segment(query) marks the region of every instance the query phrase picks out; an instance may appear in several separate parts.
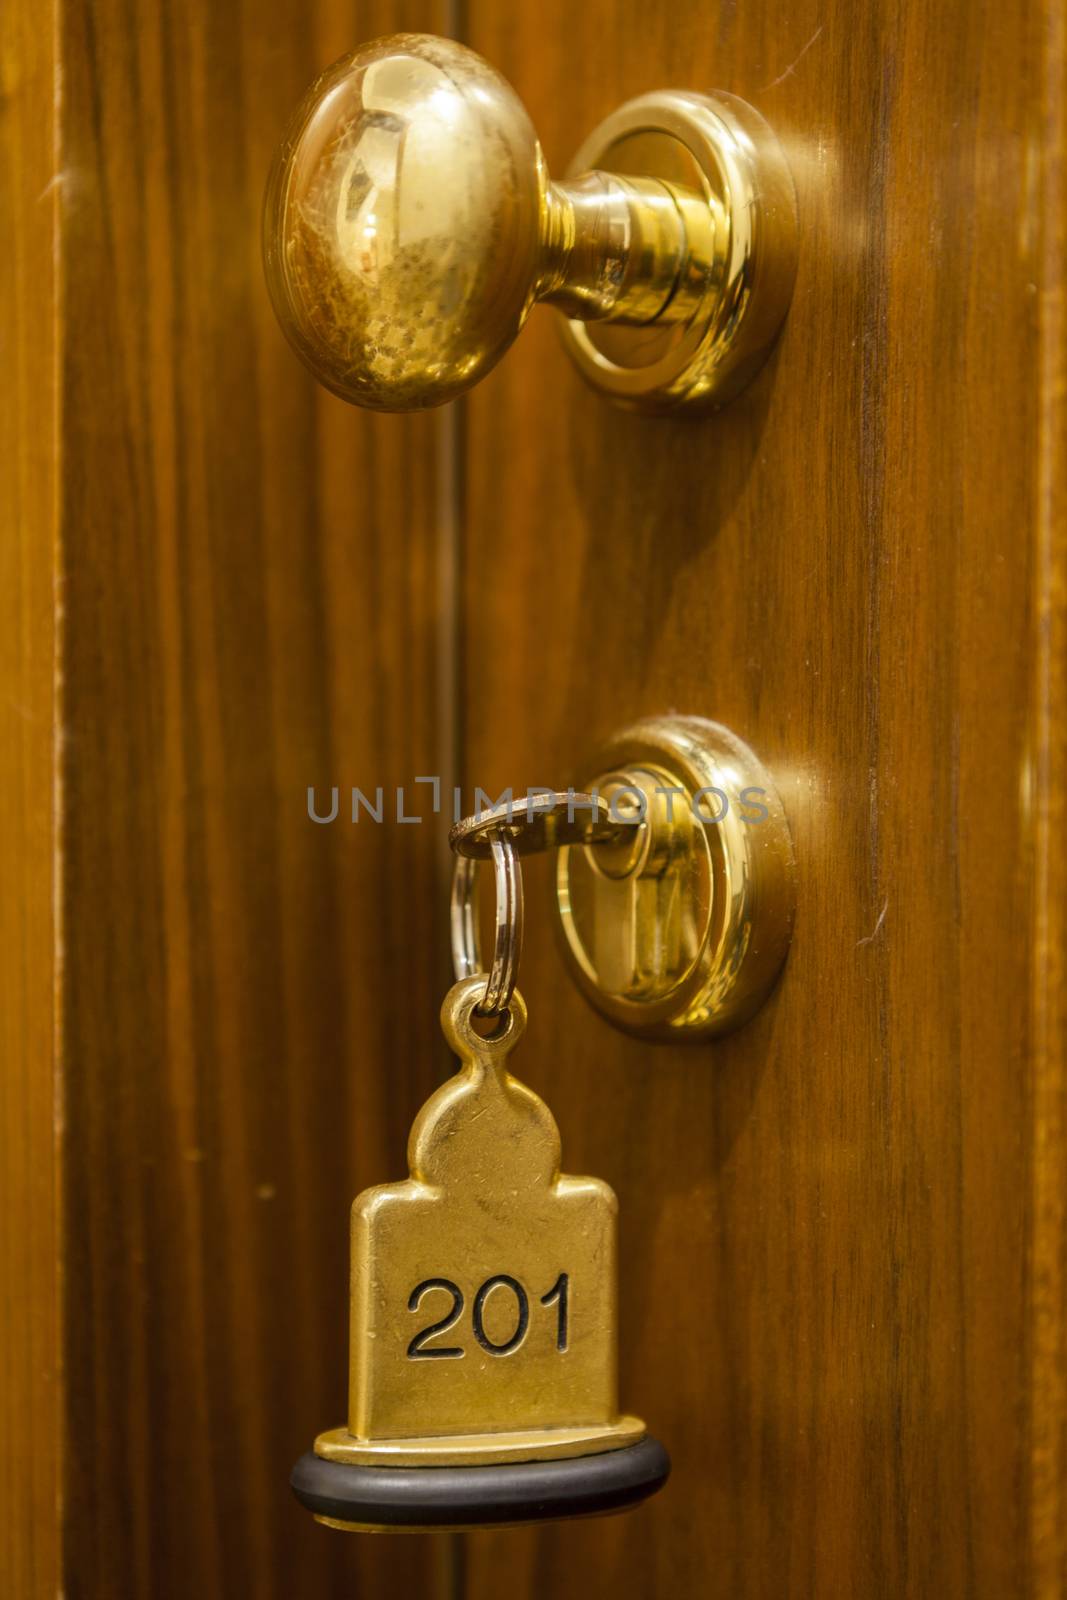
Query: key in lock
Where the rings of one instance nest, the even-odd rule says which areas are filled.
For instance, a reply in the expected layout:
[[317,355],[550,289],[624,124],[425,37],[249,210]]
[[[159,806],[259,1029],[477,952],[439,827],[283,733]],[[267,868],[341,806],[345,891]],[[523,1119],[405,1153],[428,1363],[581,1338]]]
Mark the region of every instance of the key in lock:
[[[622,1509],[660,1488],[670,1470],[666,1454],[637,1417],[619,1413],[617,1398],[616,1202],[611,1188],[599,1179],[562,1174],[559,1130],[546,1104],[509,1072],[509,1059],[525,1028],[526,1009],[519,992],[503,993],[497,1017],[477,1018],[488,988],[485,972],[476,971],[455,984],[442,1006],[442,1026],[461,1068],[424,1106],[410,1131],[408,1180],[366,1190],[352,1204],[350,1411],[346,1427],[323,1433],[293,1471],[293,1488],[319,1519],[344,1528],[470,1527]],[[514,871],[512,893],[497,894],[509,927],[521,929],[521,883],[511,842],[497,839],[498,871]],[[540,817],[540,843],[558,842],[555,827]]]

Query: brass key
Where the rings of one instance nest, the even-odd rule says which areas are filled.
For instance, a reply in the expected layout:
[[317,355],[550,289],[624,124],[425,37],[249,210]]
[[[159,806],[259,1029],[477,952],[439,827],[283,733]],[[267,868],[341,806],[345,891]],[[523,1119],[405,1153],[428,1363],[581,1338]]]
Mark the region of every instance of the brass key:
[[[470,902],[471,880],[465,860],[459,863],[452,915],[460,977],[441,1006],[442,1027],[461,1067],[425,1104],[410,1131],[408,1180],[365,1190],[352,1205],[350,1409],[346,1426],[321,1434],[293,1471],[293,1490],[320,1520],[348,1529],[469,1527],[621,1509],[653,1493],[667,1478],[669,1459],[636,1416],[620,1414],[617,1403],[616,1200],[602,1180],[562,1174],[559,1131],[548,1107],[508,1069],[525,1027],[527,1008],[513,984],[521,941],[521,852],[554,843],[617,838],[630,824],[613,822],[598,801],[579,817],[570,796],[551,796],[508,818],[492,812],[457,827],[452,842],[494,860],[498,887],[497,981],[482,972]],[[478,1025],[486,1010],[488,980],[493,1014]]]

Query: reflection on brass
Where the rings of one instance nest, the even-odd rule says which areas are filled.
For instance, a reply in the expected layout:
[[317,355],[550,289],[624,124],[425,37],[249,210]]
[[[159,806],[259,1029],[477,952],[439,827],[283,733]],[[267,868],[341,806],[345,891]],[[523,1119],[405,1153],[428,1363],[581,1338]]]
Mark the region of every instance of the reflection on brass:
[[795,900],[794,859],[786,818],[772,780],[750,749],[723,726],[697,718],[667,717],[642,721],[617,736],[582,775],[582,787],[607,799],[612,814],[636,806],[644,816],[637,838],[615,843],[564,846],[556,857],[555,898],[568,959],[584,993],[607,1018],[629,1031],[659,1039],[683,1039],[724,1032],[749,1018],[772,989],[789,948]]
[[362,1441],[340,1427],[317,1436],[314,1449],[320,1457],[354,1465],[401,1466],[479,1465],[540,1460],[558,1460],[593,1454],[635,1443],[645,1435],[645,1425],[639,1418],[623,1416],[608,1425],[570,1428],[529,1429],[491,1434],[480,1432],[443,1438],[434,1436],[412,1437],[394,1441],[380,1440]]
[[715,218],[715,249],[705,274],[691,261],[689,291],[674,315],[649,319],[641,330],[621,330],[606,321],[568,320],[563,329],[564,342],[587,381],[621,405],[652,410],[717,406],[732,398],[750,381],[768,356],[789,305],[795,276],[797,219],[794,184],[777,138],[757,112],[736,96],[671,90],[648,93],[619,107],[585,141],[571,165],[572,174],[603,165],[623,176],[636,174],[665,183],[679,197],[688,230],[706,227],[705,216]]
[[418,409],[451,400],[484,377],[512,343],[537,299],[564,312],[570,350],[588,380],[619,403],[653,409],[722,402],[747,380],[766,354],[789,303],[795,260],[795,204],[792,184],[779,144],[757,113],[735,98],[669,91],[644,96],[620,108],[586,141],[567,181],[552,183],[526,110],[506,81],[475,53],[453,41],[422,35],[398,35],[368,45],[334,64],[310,87],[279,150],[269,182],[264,222],[266,277],[281,324],[297,351],[326,386],[353,403],[384,410]]
[[507,1016],[487,1038],[478,1032],[473,1014],[484,989],[484,974],[457,982],[442,1005],[442,1028],[463,1065],[430,1099],[416,1118],[409,1141],[410,1179],[364,1191],[352,1205],[350,1409],[347,1427],[319,1435],[315,1453],[332,1461],[371,1466],[446,1466],[557,1459],[597,1453],[634,1443],[644,1435],[644,1424],[617,1409],[615,1197],[602,1180],[560,1174],[560,1135],[547,1105],[508,1072],[507,1061],[525,1026],[525,1006],[516,990]]

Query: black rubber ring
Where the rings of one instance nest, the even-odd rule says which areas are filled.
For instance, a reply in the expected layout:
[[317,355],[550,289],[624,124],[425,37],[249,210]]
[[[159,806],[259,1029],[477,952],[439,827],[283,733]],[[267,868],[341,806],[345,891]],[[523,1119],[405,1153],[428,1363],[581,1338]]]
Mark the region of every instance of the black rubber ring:
[[298,1500],[310,1511],[335,1520],[390,1528],[467,1526],[554,1519],[619,1510],[642,1501],[663,1486],[670,1472],[670,1458],[661,1443],[647,1436],[634,1445],[574,1459],[477,1466],[412,1468],[355,1466],[329,1461],[307,1451],[295,1464],[289,1481]]

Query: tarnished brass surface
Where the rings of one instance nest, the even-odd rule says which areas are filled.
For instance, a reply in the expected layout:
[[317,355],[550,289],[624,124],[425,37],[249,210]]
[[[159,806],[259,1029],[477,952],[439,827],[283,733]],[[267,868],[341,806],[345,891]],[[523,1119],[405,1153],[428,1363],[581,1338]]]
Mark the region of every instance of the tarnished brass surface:
[[[484,60],[456,41],[406,33],[374,42],[335,63],[313,84],[294,116],[271,171],[264,216],[264,260],[273,303],[289,340],[321,381],[344,399],[381,410],[410,410],[447,402],[477,382],[505,352],[538,299],[557,305],[569,320],[568,342],[585,377],[620,403],[659,409],[726,399],[760,361],[789,304],[795,251],[795,212],[791,182],[776,140],[757,114],[738,100],[677,92],[649,95],[618,110],[587,142],[566,182],[550,182],[535,131],[515,91]],[[612,326],[611,342],[578,333],[587,322]],[[656,137],[627,143],[629,135],[646,131]]]
[[609,799],[609,811],[639,800],[646,814],[635,839],[588,846],[565,845],[556,857],[555,898],[566,954],[583,992],[604,1015],[627,1030],[654,1038],[677,1039],[724,1032],[749,1018],[772,989],[786,955],[792,931],[795,892],[793,852],[784,811],[771,778],[751,750],[725,727],[698,718],[651,718],[620,733],[582,773],[582,787]]
[[615,1197],[602,1180],[560,1174],[560,1136],[547,1105],[508,1072],[507,1061],[525,1026],[525,1005],[516,990],[507,1017],[488,1038],[478,1033],[473,1015],[484,988],[483,974],[456,983],[442,1006],[442,1025],[462,1067],[424,1106],[411,1129],[408,1180],[367,1190],[352,1205],[350,1404],[347,1427],[319,1436],[314,1450],[327,1459],[362,1465],[461,1465],[555,1459],[595,1453],[633,1443],[644,1434],[644,1424],[617,1411]]

